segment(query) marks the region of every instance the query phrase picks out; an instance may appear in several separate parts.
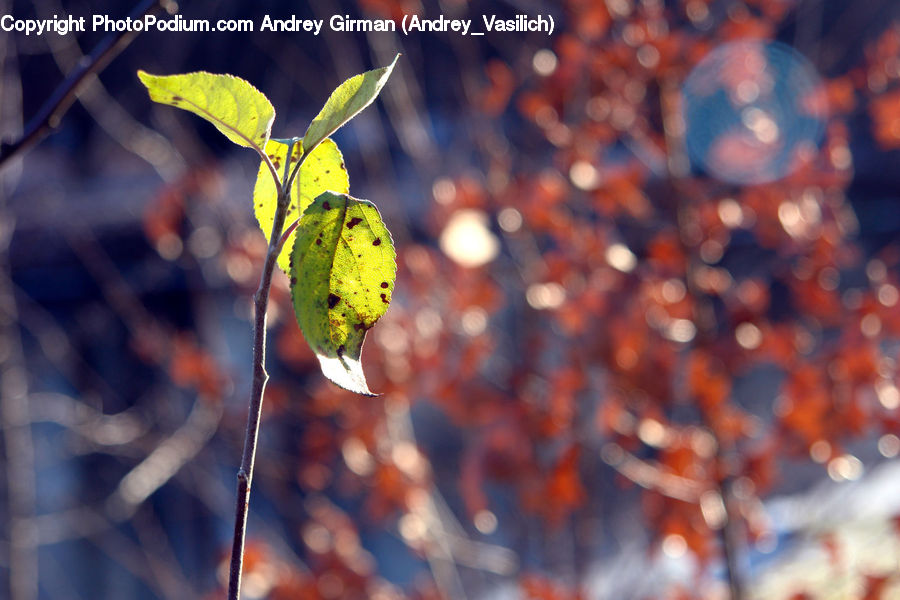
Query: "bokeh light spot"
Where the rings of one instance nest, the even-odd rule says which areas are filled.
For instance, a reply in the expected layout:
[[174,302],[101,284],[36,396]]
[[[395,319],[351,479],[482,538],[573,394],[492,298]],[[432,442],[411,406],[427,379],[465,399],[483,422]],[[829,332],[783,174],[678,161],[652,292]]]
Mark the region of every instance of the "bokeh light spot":
[[743,40],[720,45],[696,65],[687,78],[683,87],[683,108],[686,125],[686,145],[693,164],[710,175],[728,182],[742,184],[762,183],[777,180],[789,174],[808,158],[821,139],[824,128],[824,110],[809,101],[821,89],[822,83],[814,67],[803,56],[784,44],[754,40]]
[[440,235],[439,244],[442,251],[455,262],[466,267],[479,267],[493,260],[499,252],[499,242],[495,236],[488,227],[488,217],[483,211],[472,209],[463,209],[454,213]]
[[621,243],[617,243],[608,247],[605,254],[606,261],[609,265],[618,270],[627,273],[633,271],[637,264],[637,258],[628,247]]
[[552,281],[547,283],[539,283],[530,285],[526,292],[526,300],[531,307],[539,310],[559,308],[566,299],[565,289],[559,284]]
[[885,434],[878,440],[878,450],[885,458],[892,458],[900,454],[900,437],[893,434]]
[[495,532],[498,525],[498,520],[495,514],[489,510],[485,509],[477,512],[474,518],[474,524],[477,530],[484,535],[488,535]]
[[550,49],[541,49],[534,54],[532,62],[535,72],[542,76],[549,76],[556,70],[558,62],[556,55]]
[[677,559],[682,557],[686,554],[688,547],[685,539],[681,535],[675,534],[670,534],[663,539],[662,546],[662,551],[668,558]]

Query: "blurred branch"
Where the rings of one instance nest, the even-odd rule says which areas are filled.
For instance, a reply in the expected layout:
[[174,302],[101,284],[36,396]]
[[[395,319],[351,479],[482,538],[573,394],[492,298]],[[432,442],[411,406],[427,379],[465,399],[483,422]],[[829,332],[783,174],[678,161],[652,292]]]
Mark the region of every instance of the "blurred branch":
[[[12,281],[19,314],[19,324],[25,332],[34,337],[40,347],[43,355],[69,382],[86,381],[99,394],[105,394],[110,398],[121,399],[121,394],[109,384],[86,359],[84,355],[74,348],[69,331],[59,323],[56,317],[34,299],[19,285]],[[45,410],[58,410],[62,399],[46,399],[50,404]],[[78,401],[83,406],[96,410],[82,402]],[[48,416],[47,420],[54,421],[55,417]],[[33,419],[39,418],[33,412]],[[78,418],[85,417],[79,413]]]
[[104,299],[109,307],[120,319],[135,339],[145,338],[154,350],[154,357],[162,364],[161,357],[170,352],[168,348],[173,336],[147,309],[107,252],[93,234],[88,227],[77,234],[67,230],[67,240],[71,248],[88,272],[98,284]]
[[185,423],[128,473],[120,482],[116,490],[107,502],[108,511],[114,518],[123,519],[131,516],[140,504],[170,479],[203,448],[217,430],[223,411],[222,401],[199,396]]
[[29,395],[28,403],[32,422],[52,422],[67,428],[97,446],[113,446],[129,444],[147,432],[147,426],[133,408],[117,413],[108,415],[75,398],[56,393],[41,393]]
[[651,489],[665,496],[690,503],[698,503],[704,490],[700,482],[669,473],[659,466],[654,465],[635,456],[614,443],[609,443],[603,448],[602,453],[603,460],[620,474],[636,484],[647,489]]
[[[134,31],[123,31],[106,36],[98,45],[91,54],[83,58],[78,65],[55,90],[28,125],[20,138],[10,143],[0,144],[0,169],[4,166],[8,161],[28,149],[58,126],[64,114],[74,101],[85,83],[91,80],[131,43],[138,33]],[[136,19],[158,8],[174,10],[174,3],[170,0],[144,0],[129,13],[129,18]]]
[[78,519],[73,519],[71,525],[80,535],[91,542],[111,559],[120,565],[132,575],[146,584],[156,597],[170,599],[190,597],[193,595],[190,584],[183,576],[168,565],[156,559],[146,548],[116,529],[113,522],[93,509],[85,508],[78,511]]
[[[690,202],[691,194],[686,190],[683,182],[690,173],[690,161],[686,151],[685,129],[677,124],[676,120],[681,118],[681,95],[679,82],[672,77],[660,82],[660,109],[664,125],[669,175],[676,198],[676,219],[685,262],[685,286],[701,308],[698,312],[716,313],[709,306],[709,299],[703,291],[697,288],[696,266],[701,263],[694,250],[686,242],[686,230],[691,220],[685,203]],[[700,416],[704,425],[715,438],[714,481],[724,509],[722,526],[718,530],[729,588],[731,600],[741,600],[743,595],[737,559],[740,545],[740,538],[738,534],[741,518],[733,508],[731,470],[723,446],[723,442],[707,411],[700,407]],[[701,325],[698,318],[698,337],[709,334],[708,330]],[[729,444],[731,451],[738,452],[733,444]]]
[[[196,460],[188,464],[177,476],[182,486],[200,502],[209,509],[210,513],[216,515],[226,521],[233,517],[233,507],[230,501],[231,490],[222,481],[217,472],[199,465]],[[286,538],[287,530],[278,524],[272,526],[263,518],[257,521],[254,527],[254,534],[257,539],[262,539],[268,547],[273,548],[280,559],[302,572],[309,572],[309,568]]]
[[[436,582],[444,597],[451,598],[467,598],[457,565],[461,565],[502,576],[510,576],[520,567],[516,553],[506,547],[471,540],[435,485],[427,480],[431,467],[424,467],[409,469],[406,475],[415,480],[421,493],[412,495],[409,509],[424,525],[424,536],[419,540],[404,540],[408,543],[420,542]],[[389,454],[393,456],[396,451],[416,447],[416,440],[409,405],[406,401],[395,398],[389,401],[385,407],[387,436],[391,446]]]
[[198,596],[192,585],[197,581],[190,581],[184,576],[183,567],[170,543],[170,538],[161,520],[161,515],[148,506],[143,510],[137,511],[131,523],[138,537],[137,547],[142,553],[154,579],[164,593],[166,597],[175,599]]
[[[397,83],[385,91],[384,102],[389,120],[405,153],[416,165],[419,172],[432,179],[440,169],[439,150],[428,123],[420,84],[415,77],[403,76],[397,78]],[[367,40],[380,64],[388,64],[394,55],[403,51],[404,47],[397,34],[376,35],[369,32]]]
[[[104,131],[122,147],[150,164],[166,182],[177,178],[185,169],[184,161],[178,152],[165,137],[137,122],[106,89],[98,77],[90,77],[76,92],[77,99]],[[63,74],[76,68],[85,58],[77,42],[73,39],[57,36],[50,36],[45,38],[55,61]],[[64,13],[64,9],[58,2],[54,2],[52,7],[48,2],[41,4],[45,18]]]
[[200,397],[195,403],[185,422],[170,435],[160,442],[152,452],[125,475],[105,502],[106,516],[101,516],[96,509],[85,506],[38,516],[34,519],[36,544],[47,545],[75,537],[89,537],[132,517],[142,502],[173,478],[183,466],[194,458],[206,445],[217,430],[223,413],[222,402]]
[[28,377],[18,320],[16,302],[9,273],[8,250],[13,228],[13,219],[4,213],[0,219],[0,289],[0,368],[0,423],[4,440],[9,536],[8,553],[9,571],[9,599],[14,600],[33,600],[38,596],[38,566],[35,530],[33,518],[36,495],[35,488],[34,451],[28,402]]
[[[742,600],[743,594],[739,574],[739,566],[737,562],[737,550],[740,544],[741,537],[740,532],[740,518],[734,508],[733,477],[727,476],[719,479],[719,493],[722,499],[725,519],[719,531],[720,540],[722,545],[728,580],[732,600]],[[717,462],[722,463],[722,457],[717,453]]]

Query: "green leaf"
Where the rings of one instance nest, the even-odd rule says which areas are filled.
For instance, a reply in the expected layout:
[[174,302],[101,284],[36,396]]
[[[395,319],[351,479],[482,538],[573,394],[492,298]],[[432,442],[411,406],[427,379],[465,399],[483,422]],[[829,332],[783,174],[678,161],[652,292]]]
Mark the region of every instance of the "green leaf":
[[316,118],[312,121],[303,138],[303,148],[313,148],[370,104],[378,94],[386,82],[399,58],[399,53],[389,66],[365,72],[350,78],[335,89]]
[[253,148],[261,153],[267,142],[275,115],[274,108],[266,96],[246,81],[235,76],[197,72],[167,76],[157,76],[138,70],[138,77],[147,88],[152,101],[177,107],[194,113],[209,121],[230,140],[241,146]]
[[[320,193],[328,190],[338,193],[345,193],[349,191],[349,180],[342,156],[336,144],[330,139],[326,139],[306,158],[294,180],[291,191],[291,200],[286,215],[285,226],[293,224]],[[271,234],[277,203],[277,189],[267,165],[263,162],[259,168],[253,194],[254,211],[261,227],[268,241]],[[280,141],[270,140],[266,145],[266,152],[278,173],[282,173],[288,146]],[[290,273],[290,254],[296,234],[294,231],[287,239],[278,258],[278,264],[286,273]],[[290,164],[295,164],[302,154],[301,144],[298,140],[294,145]]]
[[396,272],[395,254],[392,239],[373,203],[343,194],[323,192],[306,210],[300,221],[291,256],[291,279],[294,310],[304,336],[319,359],[323,374],[337,385],[361,394],[370,395],[360,361],[361,349],[366,333],[385,312],[391,300]]

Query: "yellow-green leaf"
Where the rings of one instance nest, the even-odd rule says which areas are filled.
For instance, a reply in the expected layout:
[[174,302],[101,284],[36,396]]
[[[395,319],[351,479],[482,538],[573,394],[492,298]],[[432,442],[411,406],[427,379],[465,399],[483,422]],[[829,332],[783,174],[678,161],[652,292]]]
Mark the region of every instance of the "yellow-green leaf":
[[230,140],[241,146],[253,148],[260,152],[266,145],[275,115],[274,108],[266,96],[246,81],[235,76],[197,72],[159,77],[139,70],[138,76],[147,89],[153,101],[177,107],[194,113],[209,121]]
[[303,146],[308,149],[313,148],[370,104],[378,94],[386,82],[399,58],[399,53],[390,65],[354,76],[344,82],[334,90],[322,109],[310,125],[303,137]]
[[395,254],[392,239],[375,206],[369,201],[356,199],[344,194],[324,192],[308,207],[300,221],[291,256],[291,279],[294,310],[304,336],[319,359],[323,373],[332,381],[344,388],[361,394],[372,395],[368,388],[360,361],[361,349],[366,333],[385,312],[391,300],[396,272]]
[[[336,144],[330,139],[326,139],[305,159],[291,187],[291,200],[285,217],[285,227],[289,226],[295,222],[317,196],[326,191],[346,194],[349,190],[349,180],[342,156]],[[261,162],[253,192],[253,201],[256,217],[267,239],[271,234],[277,202],[277,190],[270,171],[265,163]],[[270,140],[266,145],[266,152],[279,175],[283,172],[288,146],[280,141]],[[278,258],[278,264],[287,274],[290,270],[290,254],[296,232],[292,232],[285,242]],[[301,142],[296,142],[292,152],[291,165],[295,164],[302,154]]]

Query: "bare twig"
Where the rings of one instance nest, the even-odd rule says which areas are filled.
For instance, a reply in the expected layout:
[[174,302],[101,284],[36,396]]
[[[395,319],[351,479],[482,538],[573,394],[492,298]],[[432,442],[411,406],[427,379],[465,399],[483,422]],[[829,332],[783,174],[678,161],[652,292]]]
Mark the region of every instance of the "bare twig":
[[[90,54],[80,61],[78,65],[54,91],[25,129],[21,137],[10,143],[0,145],[0,169],[12,158],[29,148],[58,126],[62,117],[76,98],[86,80],[95,76],[126,48],[137,35],[137,31],[121,31],[106,36]],[[168,0],[143,0],[131,11],[129,18],[136,19],[160,7],[168,8],[172,3]]]
[[[264,391],[269,377],[265,368],[266,316],[271,282],[277,258],[280,253],[282,233],[290,200],[290,186],[287,180],[290,161],[285,161],[284,181],[280,183],[277,204],[267,252],[258,288],[254,296],[254,311],[253,374],[247,425],[241,463],[237,476],[237,492],[232,553],[230,566],[228,599],[235,600],[239,599],[245,537],[250,495]],[[300,158],[296,170],[297,174],[308,153],[304,153]],[[293,143],[288,146],[287,156],[292,156]]]

